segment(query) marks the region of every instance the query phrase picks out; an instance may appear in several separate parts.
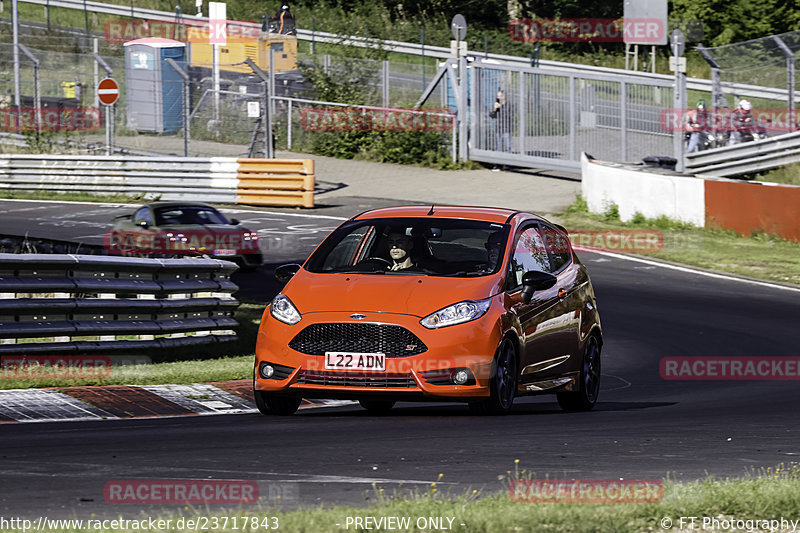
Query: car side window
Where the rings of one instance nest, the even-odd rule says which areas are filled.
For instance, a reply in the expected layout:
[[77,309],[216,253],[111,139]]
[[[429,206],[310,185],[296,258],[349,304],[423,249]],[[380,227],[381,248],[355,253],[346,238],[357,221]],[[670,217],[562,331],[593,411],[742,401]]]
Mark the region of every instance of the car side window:
[[557,272],[571,261],[571,247],[568,235],[558,229],[544,224],[543,230],[544,230],[545,243],[547,250],[550,254],[552,266],[552,272]]
[[147,221],[148,225],[152,225],[153,223],[152,217],[150,211],[149,207],[142,207],[136,212],[133,218],[134,221],[142,220]]
[[530,271],[552,272],[552,268],[541,231],[537,226],[529,226],[516,236],[510,267],[511,272],[507,279],[506,290],[512,290],[521,286],[524,273]]

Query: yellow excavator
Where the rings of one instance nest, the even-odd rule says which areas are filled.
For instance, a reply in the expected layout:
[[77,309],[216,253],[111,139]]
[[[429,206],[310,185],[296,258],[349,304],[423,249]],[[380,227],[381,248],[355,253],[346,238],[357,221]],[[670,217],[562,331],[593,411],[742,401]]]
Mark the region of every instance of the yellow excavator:
[[[272,49],[275,62],[274,68],[276,83],[275,91],[278,96],[289,96],[302,91],[305,79],[298,69],[298,43],[294,18],[284,4],[275,17],[264,16],[264,21],[260,28],[250,25],[244,26],[228,25],[228,44],[220,46],[220,77],[242,85],[259,84],[260,80],[254,77],[251,68],[244,62],[249,58],[266,73],[269,69],[270,51]],[[210,76],[213,65],[213,46],[204,39],[188,39],[188,62],[191,75],[198,80]]]

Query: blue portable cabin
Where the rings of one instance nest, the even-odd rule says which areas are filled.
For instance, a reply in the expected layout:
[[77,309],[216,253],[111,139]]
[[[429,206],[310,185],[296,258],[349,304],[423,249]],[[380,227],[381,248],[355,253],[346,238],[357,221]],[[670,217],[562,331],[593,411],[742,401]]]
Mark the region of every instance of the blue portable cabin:
[[127,105],[128,128],[135,131],[161,133],[178,131],[183,125],[183,78],[165,60],[169,58],[174,60],[181,68],[186,69],[186,46],[183,42],[162,38],[145,38],[125,42],[126,97]]

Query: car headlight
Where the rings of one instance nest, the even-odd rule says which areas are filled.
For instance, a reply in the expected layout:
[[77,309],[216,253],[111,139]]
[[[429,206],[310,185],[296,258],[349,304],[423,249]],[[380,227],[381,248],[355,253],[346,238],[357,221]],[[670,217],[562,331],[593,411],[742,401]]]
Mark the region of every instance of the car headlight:
[[491,302],[491,297],[486,299],[478,301],[465,301],[454,304],[444,308],[422,319],[420,322],[423,326],[429,329],[441,328],[474,320],[485,314],[489,307]]
[[298,323],[301,319],[301,316],[289,298],[279,293],[272,301],[270,305],[270,312],[273,317],[282,322],[291,325]]

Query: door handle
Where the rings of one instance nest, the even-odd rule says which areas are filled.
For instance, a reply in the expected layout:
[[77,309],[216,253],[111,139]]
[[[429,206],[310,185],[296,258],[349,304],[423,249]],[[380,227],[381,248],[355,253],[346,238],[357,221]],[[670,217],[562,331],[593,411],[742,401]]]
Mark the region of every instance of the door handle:
[[559,299],[563,299],[566,295],[566,289],[562,288],[561,287],[558,291],[557,295]]

